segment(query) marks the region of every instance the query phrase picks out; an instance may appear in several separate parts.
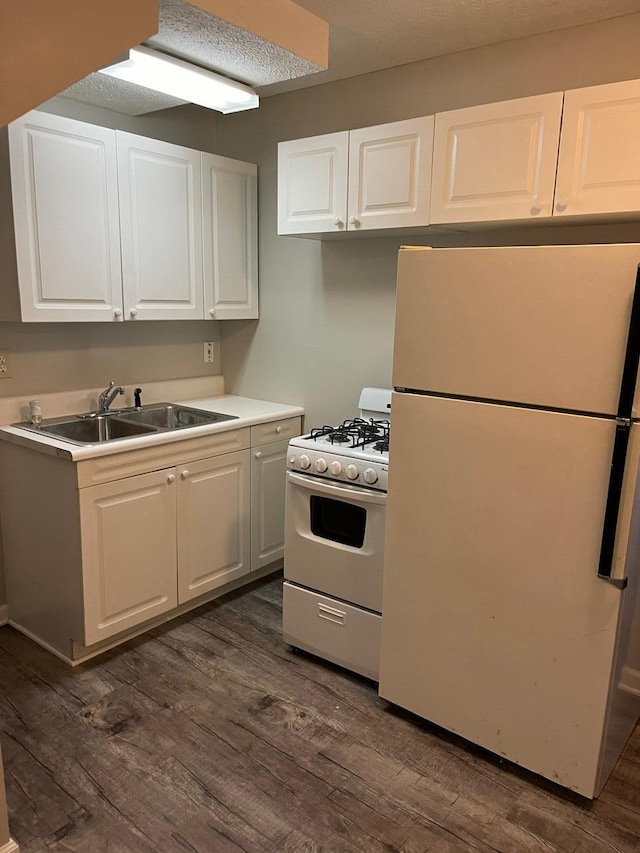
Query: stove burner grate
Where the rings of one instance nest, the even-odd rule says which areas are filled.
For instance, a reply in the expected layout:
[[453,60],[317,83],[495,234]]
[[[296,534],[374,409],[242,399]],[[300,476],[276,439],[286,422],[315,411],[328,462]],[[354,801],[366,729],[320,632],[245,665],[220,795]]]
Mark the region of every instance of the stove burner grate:
[[332,444],[345,444],[352,448],[363,447],[373,444],[373,449],[383,452],[388,451],[390,424],[389,420],[382,420],[355,418],[346,420],[337,427],[326,425],[322,427],[312,429],[308,437],[312,440],[317,441],[323,439]]

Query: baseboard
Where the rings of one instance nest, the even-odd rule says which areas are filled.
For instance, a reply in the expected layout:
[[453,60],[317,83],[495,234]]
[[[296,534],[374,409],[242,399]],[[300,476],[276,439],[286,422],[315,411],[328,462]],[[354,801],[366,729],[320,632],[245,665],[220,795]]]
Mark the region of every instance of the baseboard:
[[[9,612],[7,604],[0,604],[0,626],[7,624],[9,620]],[[0,853],[5,853],[4,849],[0,847]]]
[[629,693],[640,696],[640,671],[627,666],[623,666],[619,683],[619,687]]
[[[67,655],[29,629],[12,619],[7,620],[9,625],[48,651],[69,666],[74,667],[87,662],[99,655],[116,647],[154,628],[170,623],[173,619],[186,614],[229,593],[239,591],[257,581],[282,571],[282,561],[280,560],[234,580],[198,598],[179,606],[171,611],[93,647],[88,647],[70,642],[72,656]],[[6,853],[1,847],[0,853]]]
[[19,847],[17,843],[11,839],[7,843],[0,847],[0,853],[19,853]]

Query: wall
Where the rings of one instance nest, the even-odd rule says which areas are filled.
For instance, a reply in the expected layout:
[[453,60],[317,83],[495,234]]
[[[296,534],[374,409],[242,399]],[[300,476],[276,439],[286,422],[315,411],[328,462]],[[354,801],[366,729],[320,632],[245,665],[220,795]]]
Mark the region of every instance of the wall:
[[465,106],[613,81],[640,77],[637,45],[640,41],[640,14],[601,23],[482,48],[264,99],[258,111],[225,117],[218,123],[218,152],[259,163],[261,321],[227,323],[221,328],[225,378],[232,392],[304,405],[309,426],[335,421],[353,414],[362,385],[390,385],[397,248],[403,242],[437,245],[626,241],[640,239],[638,225],[507,229],[459,235],[434,234],[387,239],[365,237],[323,241],[276,236],[276,161],[278,141],[392,121]]

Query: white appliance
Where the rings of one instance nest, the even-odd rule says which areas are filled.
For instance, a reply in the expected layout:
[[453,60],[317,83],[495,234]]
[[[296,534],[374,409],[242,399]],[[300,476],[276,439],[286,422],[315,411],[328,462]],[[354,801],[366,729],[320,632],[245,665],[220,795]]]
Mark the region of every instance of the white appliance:
[[283,616],[283,637],[286,642],[373,679],[378,679],[383,567],[391,394],[388,389],[364,388],[360,397],[360,416],[337,425],[315,428],[307,435],[294,438],[289,443],[286,493]]
[[636,385],[640,340],[639,245],[579,246],[463,249],[401,249],[399,261],[393,380],[393,464],[389,484],[381,655],[380,694],[388,700],[587,797],[597,797],[639,716],[640,694],[629,638],[637,603],[640,545],[637,481],[640,442]]

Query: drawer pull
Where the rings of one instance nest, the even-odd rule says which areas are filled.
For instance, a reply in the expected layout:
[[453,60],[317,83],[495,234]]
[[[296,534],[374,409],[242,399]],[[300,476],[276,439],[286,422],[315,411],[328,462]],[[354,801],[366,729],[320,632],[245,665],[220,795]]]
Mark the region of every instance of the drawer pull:
[[343,626],[345,623],[346,613],[330,607],[319,602],[318,607],[318,613],[319,617]]

